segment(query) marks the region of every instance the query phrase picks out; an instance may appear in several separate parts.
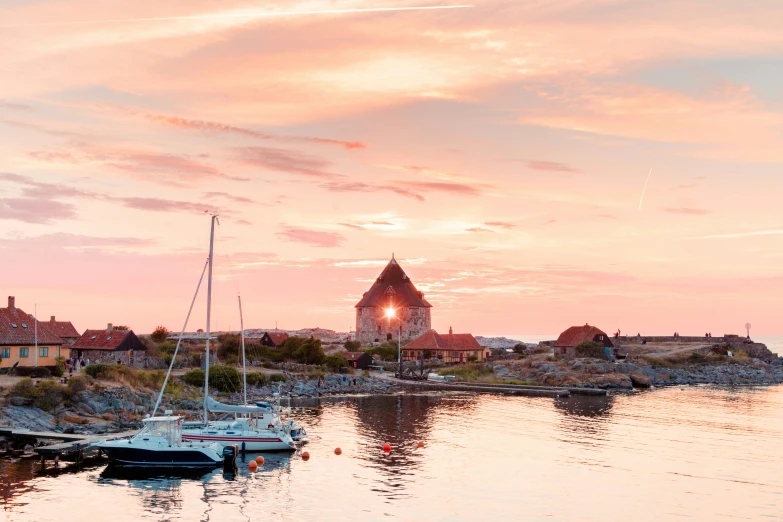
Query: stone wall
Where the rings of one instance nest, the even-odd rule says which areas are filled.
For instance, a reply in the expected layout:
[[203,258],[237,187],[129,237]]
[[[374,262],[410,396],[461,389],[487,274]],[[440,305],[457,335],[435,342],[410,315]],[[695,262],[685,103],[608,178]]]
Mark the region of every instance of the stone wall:
[[81,350],[83,358],[91,363],[99,363],[114,364],[118,363],[140,369],[160,369],[166,367],[164,359],[159,357],[150,357],[143,351],[132,351],[129,355],[129,351],[89,350]]
[[430,307],[406,307],[398,309],[395,317],[390,320],[385,316],[386,310],[380,307],[362,307],[357,309],[356,328],[356,340],[366,344],[378,342],[385,342],[390,334],[393,341],[397,341],[400,322],[402,322],[402,342],[414,339],[431,329],[431,320]]

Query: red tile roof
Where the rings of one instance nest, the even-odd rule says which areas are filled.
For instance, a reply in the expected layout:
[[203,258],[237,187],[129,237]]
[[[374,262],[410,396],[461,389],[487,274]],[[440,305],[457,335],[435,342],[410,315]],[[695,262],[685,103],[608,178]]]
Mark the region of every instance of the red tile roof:
[[391,304],[394,308],[402,306],[411,307],[431,307],[432,305],[425,300],[421,291],[420,293],[393,257],[371,287],[363,296],[359,303],[354,307],[387,307]]
[[596,327],[586,324],[583,326],[574,326],[569,328],[559,335],[554,347],[574,347],[585,341],[593,341],[596,335],[602,335],[608,337],[606,333]]
[[478,351],[484,349],[471,334],[439,334],[434,330],[430,330],[404,346],[405,349],[422,350],[440,350],[463,351]]
[[47,327],[59,337],[64,339],[71,338],[77,338],[81,336],[70,321],[56,321],[54,316],[52,316],[49,322],[45,323]]
[[288,334],[284,332],[266,332],[266,335],[270,338],[274,345],[279,347],[283,342],[289,338]]
[[73,344],[72,349],[107,350],[113,350],[117,349],[127,336],[131,334],[132,330],[120,330],[114,329],[110,331],[104,330],[86,330],[82,336]]
[[346,361],[355,361],[362,357],[366,353],[364,352],[342,352],[337,355],[339,355],[346,359]]
[[[36,330],[35,326],[36,322],[34,318],[20,309],[15,307],[8,307],[6,308],[0,308],[0,345],[34,345],[36,341]],[[62,345],[65,342],[42,323],[38,320],[37,335],[38,344]]]

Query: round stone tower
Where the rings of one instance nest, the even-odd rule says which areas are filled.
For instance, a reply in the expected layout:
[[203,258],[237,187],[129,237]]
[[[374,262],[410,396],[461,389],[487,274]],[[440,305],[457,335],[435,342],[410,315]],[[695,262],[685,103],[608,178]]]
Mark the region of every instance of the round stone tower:
[[[356,306],[356,340],[366,344],[398,339],[400,324],[402,328],[402,339],[407,340],[416,338],[431,329],[431,304],[424,299],[424,294],[416,289],[414,285],[393,257]],[[387,313],[390,309],[394,311],[394,316],[390,318]]]

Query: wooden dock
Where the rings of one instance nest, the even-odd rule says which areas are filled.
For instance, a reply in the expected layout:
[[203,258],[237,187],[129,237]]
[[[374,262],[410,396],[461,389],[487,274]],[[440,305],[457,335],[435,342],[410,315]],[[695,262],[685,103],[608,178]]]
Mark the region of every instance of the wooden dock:
[[586,395],[603,396],[607,395],[607,391],[602,389],[557,387],[526,385],[502,384],[476,383],[437,381],[421,381],[404,379],[402,380],[394,378],[395,383],[405,386],[441,391],[465,391],[486,392],[526,396],[549,397],[558,398],[572,395]]
[[12,441],[30,442],[53,441],[59,441],[52,444],[34,447],[33,451],[40,456],[42,465],[49,459],[54,460],[56,466],[60,460],[80,461],[87,457],[96,456],[100,450],[91,444],[101,441],[107,441],[131,437],[139,431],[137,430],[108,434],[70,434],[55,432],[37,432],[21,429],[0,429],[0,435]]

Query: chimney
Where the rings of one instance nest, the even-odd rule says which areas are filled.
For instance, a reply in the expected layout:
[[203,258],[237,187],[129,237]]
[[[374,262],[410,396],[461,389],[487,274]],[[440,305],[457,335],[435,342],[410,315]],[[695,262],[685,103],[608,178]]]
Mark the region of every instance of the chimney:
[[111,333],[113,329],[113,327],[112,323],[108,323],[106,332],[109,333]]
[[449,335],[452,335],[453,334],[452,327],[450,327],[449,330]]
[[51,316],[50,322],[53,323],[55,323],[56,322],[55,317],[56,316]]
[[11,310],[15,309],[15,297],[13,296],[8,296],[8,308]]

